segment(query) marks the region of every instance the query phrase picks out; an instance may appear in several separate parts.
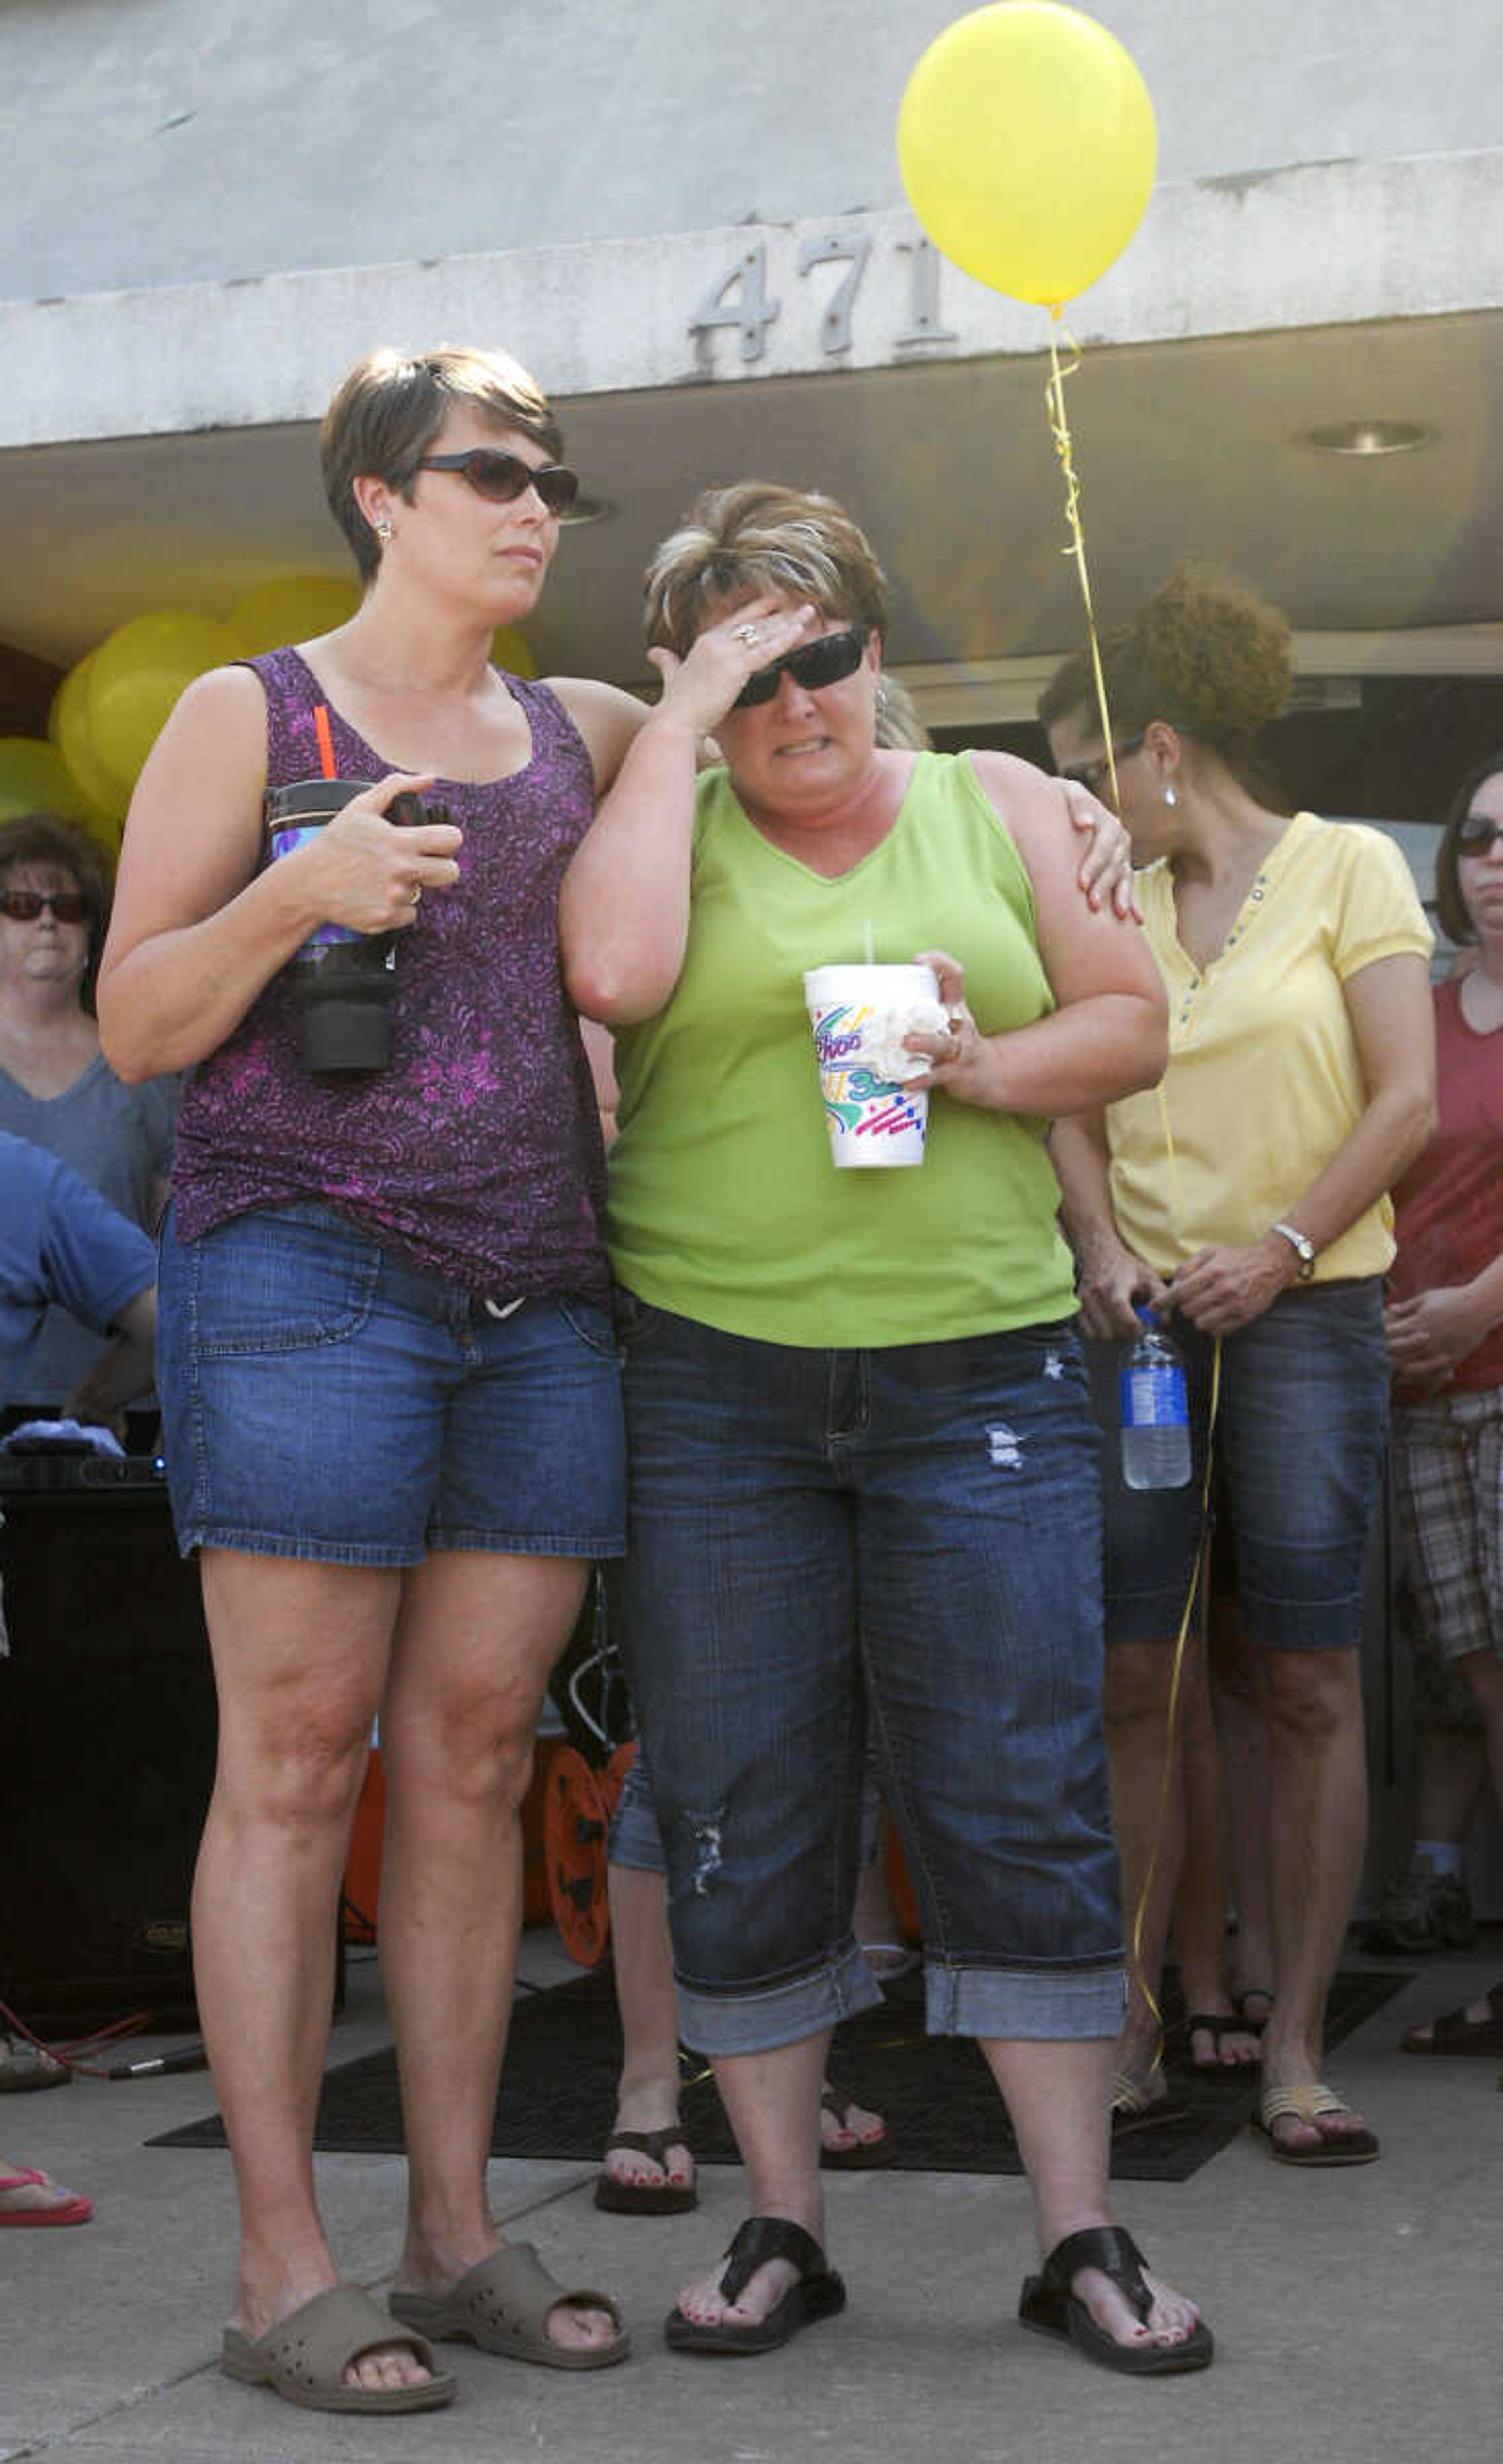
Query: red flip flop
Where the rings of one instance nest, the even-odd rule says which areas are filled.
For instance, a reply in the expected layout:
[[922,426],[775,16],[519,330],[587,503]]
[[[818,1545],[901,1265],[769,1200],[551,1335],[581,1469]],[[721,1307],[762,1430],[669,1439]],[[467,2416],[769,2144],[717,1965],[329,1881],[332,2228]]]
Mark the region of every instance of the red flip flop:
[[[90,2220],[93,2214],[92,2203],[86,2196],[68,2194],[66,2198],[50,2206],[11,2208],[0,2205],[0,2229],[11,2227],[38,2228],[80,2225]],[[0,2174],[0,2194],[29,2187],[60,2189],[46,2172],[25,2167],[15,2173]]]

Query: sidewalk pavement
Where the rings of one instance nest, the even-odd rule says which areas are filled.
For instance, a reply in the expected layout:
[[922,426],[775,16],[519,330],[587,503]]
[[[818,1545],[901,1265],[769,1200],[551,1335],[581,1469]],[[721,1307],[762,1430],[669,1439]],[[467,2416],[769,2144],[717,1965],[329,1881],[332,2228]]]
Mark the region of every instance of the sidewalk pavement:
[[[663,2220],[600,2215],[590,2202],[591,2164],[497,2161],[491,2169],[497,2215],[511,2237],[532,2239],[563,2281],[606,2285],[620,2299],[637,2341],[624,2367],[570,2377],[445,2345],[462,2392],[449,2410],[382,2420],[307,2413],[227,2379],[216,2366],[220,2326],[232,2300],[234,2207],[229,2156],[144,2143],[213,2108],[204,2073],[0,2098],[0,2147],[11,2161],[41,2165],[96,2201],[96,2221],[78,2230],[0,2233],[0,2463],[185,2464],[484,2464],[544,2453],[555,2464],[1493,2464],[1499,2449],[1499,2297],[1503,2279],[1503,2101],[1494,2060],[1416,2060],[1394,2050],[1404,2022],[1459,2003],[1503,1974],[1503,1931],[1470,1956],[1417,1961],[1414,1983],[1337,2050],[1332,2074],[1383,2137],[1379,2164],[1305,2173],[1275,2164],[1248,2133],[1185,2184],[1121,2185],[1119,2211],[1160,2272],[1198,2297],[1219,2338],[1216,2365],[1195,2376],[1132,2384],[1018,2328],[1015,2299],[1032,2255],[1027,2186],[1017,2179],[888,2172],[829,2179],[828,2242],[851,2289],[851,2308],[775,2355],[715,2365],[666,2351],[659,2325],[680,2283],[722,2248],[743,2212],[740,2172],[706,2167],[697,2212]],[[389,2156],[320,2157],[320,2193],[343,2265],[380,2294],[388,2284],[400,2229],[404,2167]],[[374,1968],[357,1966],[330,2059],[341,2063],[387,2040]],[[521,1973],[536,1984],[571,1972],[551,1933],[528,1934]],[[138,2039],[132,2058],[166,2047]]]

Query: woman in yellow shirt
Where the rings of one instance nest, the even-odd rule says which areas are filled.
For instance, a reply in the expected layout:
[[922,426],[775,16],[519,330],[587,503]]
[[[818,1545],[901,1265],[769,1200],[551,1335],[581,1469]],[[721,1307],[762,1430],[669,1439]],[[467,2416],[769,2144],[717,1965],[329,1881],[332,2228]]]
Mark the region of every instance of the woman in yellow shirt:
[[[1056,1126],[1051,1148],[1077,1262],[1085,1331],[1106,1340],[1136,1332],[1135,1301],[1171,1319],[1187,1366],[1195,1471],[1185,1487],[1131,1491],[1106,1448],[1108,1723],[1126,1908],[1132,1914],[1153,1871],[1134,1992],[1118,2053],[1118,2101],[1142,2110],[1159,2095],[1154,2003],[1179,1839],[1153,1844],[1162,1782],[1174,1643],[1203,1537],[1202,1497],[1216,1349],[1221,1353],[1214,1452],[1235,1546],[1242,1623],[1259,1669],[1270,1748],[1269,1874],[1277,1991],[1264,2038],[1263,2123],[1274,2156],[1305,2165],[1369,2161],[1378,2139],[1321,2080],[1324,2010],[1359,1877],[1367,1823],[1359,1661],[1364,1561],[1379,1493],[1388,1415],[1381,1278],[1394,1251],[1388,1189],[1426,1140],[1433,1120],[1434,1059],[1426,962],[1430,935],[1402,856],[1379,832],[1282,812],[1257,771],[1253,739],[1288,698],[1291,641],[1284,617],[1225,575],[1183,565],[1103,648],[1119,807],[1133,841],[1148,931],[1170,995],[1170,1062],[1161,1087]],[[1085,659],[1077,654],[1057,671],[1039,706],[1060,769],[1109,795],[1112,781]]]

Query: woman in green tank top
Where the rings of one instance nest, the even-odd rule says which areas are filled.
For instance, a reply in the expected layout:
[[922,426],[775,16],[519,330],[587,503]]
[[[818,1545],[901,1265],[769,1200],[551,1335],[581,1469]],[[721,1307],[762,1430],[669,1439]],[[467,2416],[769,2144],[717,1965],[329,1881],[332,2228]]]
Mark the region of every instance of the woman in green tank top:
[[[1043,2267],[1024,2284],[1022,2320],[1134,2374],[1203,2366],[1212,2347],[1193,2303],[1149,2276],[1108,2207],[1108,2077],[1123,2002],[1121,1930],[1100,1716],[1099,1478],[1046,1132],[1050,1119],[1154,1082],[1165,1061],[1164,996],[1132,922],[1080,895],[1064,790],[1010,757],[878,749],[874,734],[886,599],[883,574],[857,526],[829,499],[753,482],[703,497],[649,572],[649,634],[665,689],[567,875],[560,913],[566,980],[580,1010],[614,1028],[622,1087],[608,1231],[620,1296],[632,1468],[630,1556],[612,1597],[666,1855],[681,2033],[709,2056],[750,2177],[752,2214],[722,2261],[683,2290],[666,2331],[683,2350],[761,2352],[845,2302],[821,2243],[819,2094],[832,2023],[878,1998],[851,1932],[861,1777],[869,1726],[923,1920],[929,2027],[976,2036],[1008,2106],[1034,2193]],[[918,955],[934,966],[944,1023],[900,1038],[929,1099],[928,1141],[917,1169],[832,1169],[801,979],[821,964]],[[696,785],[706,735],[725,760]]]

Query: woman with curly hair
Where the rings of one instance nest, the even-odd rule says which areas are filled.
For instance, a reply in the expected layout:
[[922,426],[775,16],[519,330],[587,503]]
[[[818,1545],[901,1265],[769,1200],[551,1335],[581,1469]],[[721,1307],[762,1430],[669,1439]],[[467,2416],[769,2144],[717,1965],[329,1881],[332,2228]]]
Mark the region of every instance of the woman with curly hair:
[[[1117,2110],[1145,2111],[1162,2095],[1155,1992],[1178,1848],[1178,1807],[1157,1847],[1176,1637],[1202,1546],[1207,1451],[1235,1548],[1241,1617],[1268,1730],[1271,1774],[1268,1860],[1277,1989],[1263,2039],[1263,2126],[1275,2158],[1320,2166],[1371,2160],[1378,2139],[1321,2079],[1324,2010],[1359,1872],[1367,1823],[1359,1661],[1364,1558],[1378,1503],[1388,1419],[1381,1280],[1394,1253],[1389,1189],[1425,1143],[1434,1120],[1433,1038],[1426,964],[1430,935],[1401,853],[1377,831],[1282,810],[1255,762],[1255,737],[1288,698],[1291,661],[1286,619],[1220,572],[1183,564],[1103,647],[1117,803],[1134,844],[1149,935],[1170,995],[1170,1060],[1161,1086],[1057,1124],[1050,1151],[1062,1182],[1087,1332],[1107,1341],[1136,1332],[1135,1303],[1172,1320],[1189,1382],[1194,1474],[1183,1488],[1130,1490],[1106,1448],[1107,1714],[1126,1909],[1142,1908],[1133,1995],[1118,2050]],[[1108,793],[1114,784],[1084,653],[1057,671],[1039,705],[1060,770]]]

